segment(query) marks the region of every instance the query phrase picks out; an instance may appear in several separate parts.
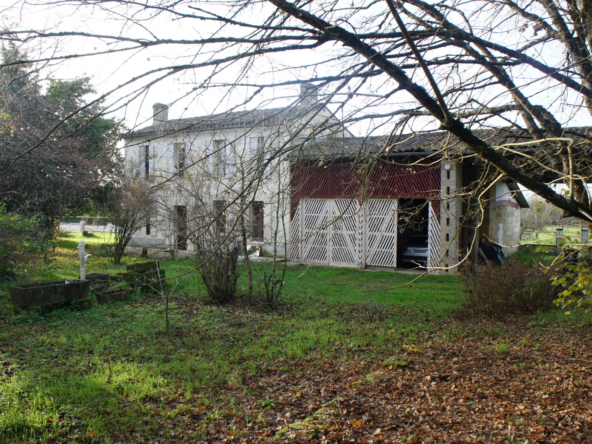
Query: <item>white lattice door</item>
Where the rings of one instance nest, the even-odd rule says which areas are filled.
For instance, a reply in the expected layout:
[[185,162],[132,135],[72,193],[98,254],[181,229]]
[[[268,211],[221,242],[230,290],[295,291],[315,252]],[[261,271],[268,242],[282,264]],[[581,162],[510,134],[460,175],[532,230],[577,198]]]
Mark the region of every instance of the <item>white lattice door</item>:
[[328,199],[302,199],[300,204],[303,211],[301,218],[302,222],[301,226],[302,260],[306,262],[313,262],[328,263],[329,259],[329,225],[331,217],[331,201]]
[[335,199],[331,200],[332,214],[332,223],[330,226],[330,265],[358,266],[358,214],[360,210],[358,201],[354,199]]
[[394,199],[368,199],[366,203],[367,207],[365,212],[366,216],[366,265],[371,266],[389,267],[396,268],[397,264],[397,235],[398,201]]
[[428,235],[428,261],[427,266],[429,271],[432,271],[440,265],[441,248],[440,243],[440,218],[439,213],[434,210],[434,205],[439,205],[439,202],[429,202]]
[[290,240],[290,257],[292,260],[299,261],[302,259],[302,243],[300,234],[301,230],[301,203],[296,208],[294,215],[291,221],[290,228],[291,237]]

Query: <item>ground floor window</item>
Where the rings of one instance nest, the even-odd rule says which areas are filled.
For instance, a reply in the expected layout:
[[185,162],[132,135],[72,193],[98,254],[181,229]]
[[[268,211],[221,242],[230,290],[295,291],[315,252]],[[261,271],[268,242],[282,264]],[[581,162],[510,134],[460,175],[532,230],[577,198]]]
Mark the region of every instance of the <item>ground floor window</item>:
[[217,235],[224,235],[226,232],[226,202],[219,200],[214,201],[214,206],[215,226]]
[[187,250],[187,210],[186,206],[175,206],[176,215],[177,235],[177,246],[178,250]]
[[264,203],[259,201],[252,202],[251,215],[251,236],[252,240],[257,241],[264,241]]

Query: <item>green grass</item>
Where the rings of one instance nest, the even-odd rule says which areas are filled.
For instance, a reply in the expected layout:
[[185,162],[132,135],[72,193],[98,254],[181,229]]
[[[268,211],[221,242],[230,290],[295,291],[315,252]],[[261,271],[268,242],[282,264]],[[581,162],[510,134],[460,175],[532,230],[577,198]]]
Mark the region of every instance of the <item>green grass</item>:
[[[171,281],[171,334],[166,335],[162,298],[137,294],[133,302],[98,306],[86,311],[60,310],[37,316],[16,316],[11,313],[7,283],[0,284],[0,442],[111,442],[112,432],[136,430],[143,437],[152,437],[161,429],[158,422],[186,414],[182,405],[171,409],[166,400],[181,397],[194,400],[212,415],[240,413],[238,405],[226,389],[231,387],[249,397],[250,389],[242,381],[265,374],[272,367],[281,367],[290,372],[290,362],[303,359],[316,363],[342,359],[373,360],[377,353],[391,353],[422,345],[426,335],[435,334],[450,339],[471,333],[470,327],[442,331],[442,325],[462,304],[460,283],[456,276],[426,276],[413,285],[408,285],[416,276],[387,272],[305,266],[288,266],[280,311],[273,312],[248,305],[221,307],[204,304],[205,291],[199,275],[190,272],[195,264],[189,259],[161,261]],[[76,255],[78,235],[69,233],[48,263],[41,261],[25,270],[20,281],[65,279],[77,277],[79,264],[70,262]],[[122,265],[116,267],[105,258],[95,257],[88,262],[87,272],[114,272],[123,270],[125,264],[139,259],[126,257]],[[253,265],[257,290],[264,271],[269,269],[270,263],[257,263]],[[238,292],[245,293],[246,273],[242,265]],[[197,441],[211,417],[206,416],[195,432]]]
[[[546,227],[536,233],[536,238],[534,232],[527,232],[532,235],[532,239],[521,239],[521,244],[550,245],[556,245],[556,227]],[[567,242],[579,243],[581,238],[580,229],[579,227],[563,227],[563,233],[564,237],[569,238]]]
[[58,243],[58,248],[69,249],[75,249],[78,247],[80,240],[84,240],[86,245],[100,245],[106,243],[111,243],[113,238],[112,233],[92,232],[88,233],[88,235],[84,236],[79,232],[66,232],[60,239]]

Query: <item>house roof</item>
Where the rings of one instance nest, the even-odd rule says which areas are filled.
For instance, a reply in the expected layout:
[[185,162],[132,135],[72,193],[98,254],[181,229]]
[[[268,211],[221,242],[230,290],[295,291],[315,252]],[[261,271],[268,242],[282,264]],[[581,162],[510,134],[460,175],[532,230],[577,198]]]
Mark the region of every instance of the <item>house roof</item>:
[[190,132],[207,131],[227,129],[275,126],[303,117],[311,111],[311,107],[292,106],[290,107],[227,112],[205,116],[180,119],[174,119],[152,125],[127,133],[124,138],[160,136],[182,132]]
[[[358,137],[336,137],[317,140],[305,150],[293,155],[301,160],[325,158],[351,158],[372,155],[427,155],[435,153],[445,148],[450,148],[462,146],[456,137],[445,131],[432,131],[399,135],[394,137],[384,136]],[[509,128],[501,128],[476,131],[477,136],[493,145],[501,146],[505,144],[532,141],[532,137],[527,133],[520,133]],[[566,137],[573,137],[580,142],[584,141],[588,145],[586,149],[590,150],[592,130],[590,127],[566,128]],[[514,197],[521,209],[530,207],[518,184],[508,180],[507,185],[514,193]],[[514,149],[532,149],[532,145],[528,145]]]
[[[367,155],[388,154],[428,154],[436,152],[444,148],[451,148],[461,146],[461,142],[453,135],[446,131],[427,131],[393,136],[343,137],[337,137],[321,139],[310,145],[306,151],[298,153],[298,158],[341,157],[357,157]],[[532,137],[527,133],[520,133],[510,128],[475,130],[477,136],[493,145],[499,145],[532,141]],[[567,128],[566,137],[572,136],[589,138],[592,134],[592,128],[584,127]]]
[[509,182],[507,185],[510,190],[515,192],[513,196],[516,200],[520,208],[530,208],[530,205],[529,205],[527,200],[521,190],[518,184],[514,182]]

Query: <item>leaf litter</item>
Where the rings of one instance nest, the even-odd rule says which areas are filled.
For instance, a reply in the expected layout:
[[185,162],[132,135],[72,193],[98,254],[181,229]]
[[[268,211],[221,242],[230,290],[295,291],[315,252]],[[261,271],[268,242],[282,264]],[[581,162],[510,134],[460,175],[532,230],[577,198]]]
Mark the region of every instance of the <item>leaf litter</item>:
[[[244,372],[240,384],[226,384],[216,388],[232,401],[232,407],[224,404],[204,406],[200,395],[185,401],[174,396],[166,402],[178,409],[182,404],[187,414],[160,420],[156,436],[148,438],[139,434],[113,433],[114,442],[140,442],[267,443],[282,442],[307,443],[454,443],[463,442],[579,443],[592,442],[592,358],[589,327],[558,327],[551,324],[534,330],[519,318],[502,323],[485,319],[478,321],[479,334],[466,330],[466,323],[451,321],[449,330],[461,332],[451,339],[439,333],[427,334],[419,347],[415,345],[369,348],[362,354],[350,352],[332,359],[281,360],[272,365],[264,363],[256,374]],[[504,333],[505,347],[500,347],[499,335],[487,331],[500,331],[500,326]]]

